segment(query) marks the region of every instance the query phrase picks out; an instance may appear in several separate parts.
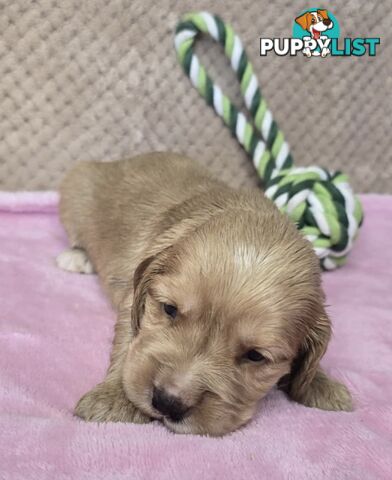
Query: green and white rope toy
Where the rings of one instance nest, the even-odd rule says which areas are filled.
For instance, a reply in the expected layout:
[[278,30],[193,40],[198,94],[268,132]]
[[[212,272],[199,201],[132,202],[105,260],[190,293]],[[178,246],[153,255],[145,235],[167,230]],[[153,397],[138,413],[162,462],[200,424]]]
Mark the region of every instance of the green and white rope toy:
[[[338,171],[332,172],[318,166],[304,167],[294,167],[289,147],[263,97],[251,64],[248,59],[240,39],[229,24],[224,23],[218,16],[205,12],[187,14],[176,28],[175,42],[178,58],[193,85],[222,119],[252,159],[255,167],[262,180],[266,195],[296,223],[307,239],[311,241],[319,258],[323,269],[331,270],[345,263],[346,257],[357,235],[363,219],[363,214],[361,204],[349,185],[347,176]],[[240,83],[241,93],[254,124],[248,122],[245,115],[236,108],[218,85],[214,84],[194,52],[194,45],[199,33],[208,34],[223,46]]]

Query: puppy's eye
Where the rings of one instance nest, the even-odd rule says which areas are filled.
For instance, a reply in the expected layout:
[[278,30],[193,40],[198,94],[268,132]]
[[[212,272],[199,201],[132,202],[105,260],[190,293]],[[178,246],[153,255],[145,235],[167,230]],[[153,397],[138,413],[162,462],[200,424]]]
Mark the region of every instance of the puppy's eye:
[[264,360],[265,360],[265,358],[261,353],[254,349],[247,351],[246,354],[245,353],[244,358],[250,361],[255,362],[260,362]]
[[311,21],[311,23],[316,23],[316,19],[313,17]]
[[163,306],[163,308],[166,314],[172,318],[174,319],[176,317],[177,313],[177,307],[173,305],[164,303]]

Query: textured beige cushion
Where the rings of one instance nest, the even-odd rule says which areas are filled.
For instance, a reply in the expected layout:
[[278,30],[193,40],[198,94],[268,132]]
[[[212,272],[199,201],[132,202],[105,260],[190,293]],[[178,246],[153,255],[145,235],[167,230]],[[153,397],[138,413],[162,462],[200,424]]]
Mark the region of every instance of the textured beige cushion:
[[[245,45],[271,109],[289,141],[297,165],[317,164],[331,168],[340,168],[349,174],[356,191],[391,192],[392,166],[390,145],[391,127],[391,95],[392,9],[389,1],[360,1],[324,2],[323,7],[332,9],[340,23],[342,36],[382,36],[377,57],[311,59],[270,56],[259,58],[259,36],[291,36],[293,20],[309,2],[277,0],[208,1],[76,0],[0,1],[0,189],[37,189],[56,188],[65,170],[80,159],[113,160],[146,151],[168,149],[184,152],[210,167],[233,185],[256,185],[256,176],[250,161],[220,120],[192,87],[177,62],[173,45],[173,28],[183,13],[192,10],[209,9],[231,22]],[[204,39],[197,48],[202,60],[223,86],[241,106],[239,88],[221,49],[210,41]]]

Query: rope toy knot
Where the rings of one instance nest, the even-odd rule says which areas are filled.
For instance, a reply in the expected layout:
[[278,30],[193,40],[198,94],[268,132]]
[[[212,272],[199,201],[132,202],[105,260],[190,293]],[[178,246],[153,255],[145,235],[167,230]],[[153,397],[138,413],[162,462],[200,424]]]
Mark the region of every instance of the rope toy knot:
[[279,171],[275,169],[266,185],[265,195],[273,201],[281,211],[287,214],[293,220],[304,235],[313,245],[314,249],[320,260],[321,265],[324,270],[331,270],[343,264],[357,234],[363,218],[361,205],[349,185],[347,176],[338,171],[334,172],[318,167],[312,166],[308,167],[294,167]]
[[[175,44],[179,61],[194,86],[225,123],[251,158],[265,189],[265,195],[275,203],[279,209],[290,217],[313,246],[323,269],[331,270],[345,263],[346,257],[352,246],[363,220],[363,211],[360,203],[349,185],[347,176],[338,171],[332,172],[317,166],[305,167],[294,167],[289,146],[266,104],[252,66],[243,47],[240,39],[229,24],[224,23],[221,18],[208,12],[188,13],[176,27]],[[200,33],[208,34],[223,47],[233,69],[236,73],[247,110],[252,121],[248,121],[244,113],[238,110],[218,85],[213,82],[194,52],[194,44]]]

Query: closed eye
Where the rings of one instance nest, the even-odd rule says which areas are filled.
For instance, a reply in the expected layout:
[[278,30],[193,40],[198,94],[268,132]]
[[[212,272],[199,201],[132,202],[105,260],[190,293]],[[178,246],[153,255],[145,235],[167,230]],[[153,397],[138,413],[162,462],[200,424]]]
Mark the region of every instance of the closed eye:
[[171,317],[173,320],[177,315],[177,307],[171,304],[165,303],[163,303],[163,309],[167,316]]
[[260,363],[266,360],[266,357],[257,350],[255,349],[250,349],[243,355],[243,359],[247,360],[254,363]]

